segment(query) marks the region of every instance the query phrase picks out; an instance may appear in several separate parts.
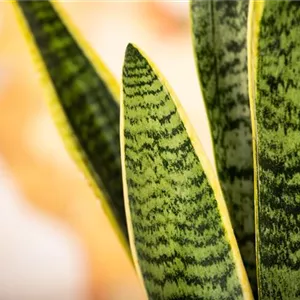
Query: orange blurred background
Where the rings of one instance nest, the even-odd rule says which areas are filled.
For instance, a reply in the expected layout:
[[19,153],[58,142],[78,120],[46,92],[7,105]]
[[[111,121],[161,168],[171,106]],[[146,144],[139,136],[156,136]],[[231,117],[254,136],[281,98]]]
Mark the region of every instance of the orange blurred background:
[[[145,299],[141,286],[129,261],[118,242],[101,208],[82,175],[67,154],[47,109],[46,102],[47,96],[39,79],[39,74],[31,59],[26,42],[22,36],[10,3],[1,1],[0,6],[0,156],[4,163],[1,167],[20,192],[22,200],[34,207],[36,215],[42,215],[45,221],[52,220],[64,233],[65,243],[70,243],[70,253],[77,253],[71,263],[76,264],[76,269],[80,276],[69,280],[70,289],[76,285],[78,299],[102,299],[106,300],[133,299]],[[62,4],[74,23],[81,31],[88,42],[92,45],[120,81],[125,48],[128,42],[134,42],[146,52],[163,72],[178,95],[200,137],[206,151],[211,156],[211,145],[195,67],[190,33],[189,6],[187,2],[101,2],[62,2]],[[10,225],[3,224],[10,236],[18,236],[20,229],[17,221],[11,221]],[[27,289],[33,288],[25,285],[19,293],[23,299],[35,299],[32,297],[26,298]],[[18,286],[19,274],[17,265],[12,287]],[[1,296],[1,282],[0,284],[0,299],[22,299],[15,296]],[[20,248],[16,255],[21,259],[24,251]],[[54,266],[58,271],[66,266],[62,264]],[[10,241],[1,239],[0,248]],[[4,196],[0,190],[0,202],[4,201]],[[55,276],[50,286],[55,288]],[[39,288],[39,281],[35,280],[35,288]],[[56,294],[55,299],[67,299]],[[30,267],[25,273],[30,277]],[[0,251],[0,273],[1,271],[1,249]],[[43,296],[37,299],[47,299]],[[10,264],[8,255],[8,269]]]

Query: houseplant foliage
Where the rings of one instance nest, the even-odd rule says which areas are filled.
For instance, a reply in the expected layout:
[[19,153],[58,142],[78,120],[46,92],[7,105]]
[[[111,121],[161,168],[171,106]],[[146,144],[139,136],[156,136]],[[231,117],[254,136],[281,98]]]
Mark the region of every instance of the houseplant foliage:
[[[251,287],[242,283],[247,281],[230,223],[226,207],[219,185],[195,135],[176,98],[161,75],[140,50],[130,44],[126,51],[123,73],[123,98],[121,110],[121,143],[125,192],[125,196],[129,209],[133,250],[137,255],[139,265],[150,299],[174,299],[222,297],[227,298],[233,296],[237,298],[249,297]],[[145,88],[139,88],[142,82]]]
[[120,91],[118,83],[103,63],[71,24],[58,3],[51,3],[47,1],[20,1],[13,4],[22,29],[29,43],[33,57],[49,95],[49,106],[58,128],[62,135],[67,148],[74,159],[86,176],[95,193],[102,201],[103,206],[110,220],[124,247],[128,249],[128,238],[123,196],[119,140],[119,103]]
[[247,48],[247,26],[249,1],[201,1],[193,0],[191,4],[191,13],[195,54],[199,76],[212,134],[217,169],[232,223],[247,272],[253,288],[256,289],[254,213],[254,204],[253,197],[254,193],[253,182],[252,135],[248,91]]
[[190,6],[196,63],[203,95],[211,128],[218,176],[213,170],[178,100],[163,76],[145,54],[135,45],[129,43],[125,55],[121,91],[112,75],[72,25],[57,3],[29,1],[14,2],[14,7],[51,97],[50,105],[54,118],[73,157],[85,174],[104,207],[123,245],[131,257],[137,272],[144,285],[149,299],[253,299],[300,299],[300,195],[299,178],[300,152],[300,106],[298,85],[300,45],[300,1],[199,1],[193,0]]
[[253,5],[249,39],[249,53],[250,101],[252,113],[253,135],[255,158],[254,164],[255,174],[256,233],[259,291],[263,299],[300,299],[300,288],[299,284],[300,276],[300,185],[299,181],[300,169],[300,155],[299,151],[300,139],[300,109],[298,76],[300,71],[299,59],[300,51],[300,42],[299,38],[300,26],[299,20],[300,14],[300,3],[295,1],[266,1],[261,3],[257,2]]

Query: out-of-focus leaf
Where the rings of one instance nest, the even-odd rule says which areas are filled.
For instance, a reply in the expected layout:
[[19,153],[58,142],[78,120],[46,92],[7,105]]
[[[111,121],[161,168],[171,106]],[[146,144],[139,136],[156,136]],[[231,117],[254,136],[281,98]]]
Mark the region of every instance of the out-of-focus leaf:
[[136,266],[143,281],[150,299],[252,299],[251,290],[231,226],[227,210],[218,181],[180,105],[160,73],[136,47],[130,44],[127,48],[123,72],[123,101],[121,101],[121,149],[126,212],[130,228],[129,232],[132,250]]
[[212,133],[216,164],[223,191],[241,253],[254,293],[257,291],[256,277],[254,211],[253,159],[252,154],[252,137],[248,90],[247,57],[247,37],[248,1],[230,0],[219,1],[211,0],[191,0],[191,15],[195,55],[199,77]]
[[50,106],[56,124],[61,133],[68,149],[79,166],[84,172],[97,195],[100,199],[106,212],[125,248],[129,250],[127,229],[123,197],[120,156],[119,137],[119,87],[112,75],[89,46],[81,38],[80,33],[76,30],[58,5],[49,1],[19,1],[13,3],[23,31],[30,46],[34,59],[37,64],[43,80],[51,97]]
[[251,19],[249,39],[249,60],[251,64],[249,69],[250,97],[254,137],[255,165],[255,196],[257,227],[256,237],[257,246],[259,299],[300,299],[300,150],[300,21],[300,1],[253,1],[251,5]]

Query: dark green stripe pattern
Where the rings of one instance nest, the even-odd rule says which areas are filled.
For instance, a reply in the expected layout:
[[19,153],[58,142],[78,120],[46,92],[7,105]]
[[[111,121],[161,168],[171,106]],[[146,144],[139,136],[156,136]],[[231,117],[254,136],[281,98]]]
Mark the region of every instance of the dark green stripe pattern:
[[258,40],[258,54],[256,108],[257,127],[258,195],[258,227],[259,283],[259,288],[260,299],[300,299],[300,79],[300,1],[265,1]]
[[126,182],[128,189],[128,198],[134,238],[134,245],[149,299],[243,299],[242,289],[238,278],[230,244],[225,236],[225,232],[213,191],[202,168],[182,120],[167,88],[147,60],[135,46],[129,44],[126,51],[123,73],[123,103],[124,133],[124,149]]
[[258,291],[256,286],[254,209],[253,163],[252,146],[252,135],[249,104],[248,89],[247,56],[247,35],[248,1],[233,0],[225,1],[206,1],[192,0],[191,5],[191,12],[195,54],[199,76],[212,134],[217,169],[235,233],[254,294]]
[[99,76],[93,66],[69,31],[51,3],[47,1],[19,1],[18,4],[29,27],[39,51],[44,61],[63,110],[80,148],[84,154],[86,160],[85,162],[92,176],[105,195],[115,217],[126,240],[128,240],[126,221],[123,197],[119,140],[119,107],[105,83]]

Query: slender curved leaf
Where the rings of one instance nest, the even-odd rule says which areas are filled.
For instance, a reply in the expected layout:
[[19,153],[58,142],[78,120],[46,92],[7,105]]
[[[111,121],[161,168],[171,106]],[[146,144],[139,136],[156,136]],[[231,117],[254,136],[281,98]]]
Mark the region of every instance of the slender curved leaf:
[[231,226],[227,210],[218,181],[200,145],[179,104],[162,76],[140,51],[135,46],[128,44],[123,71],[123,100],[121,104],[121,149],[126,212],[131,229],[129,233],[136,266],[145,284],[149,299],[252,299],[251,291]]
[[191,13],[195,55],[201,85],[213,139],[216,164],[223,191],[239,246],[252,287],[255,295],[257,290],[256,283],[255,252],[254,209],[252,138],[248,90],[247,59],[247,31],[248,1],[231,0],[219,1],[211,0],[207,1],[191,0]]
[[249,58],[253,63],[250,69],[250,96],[255,147],[255,183],[257,187],[255,197],[256,203],[258,274],[259,293],[260,299],[300,299],[300,151],[300,21],[300,1],[253,1],[251,32],[249,36]]
[[68,149],[77,163],[84,172],[95,191],[96,195],[100,198],[109,217],[124,246],[129,250],[127,229],[123,197],[119,141],[119,88],[114,78],[88,45],[84,42],[63,13],[58,4],[47,1],[19,1],[14,3],[23,31],[31,48],[35,60],[51,95],[50,107],[57,125],[62,134]]

